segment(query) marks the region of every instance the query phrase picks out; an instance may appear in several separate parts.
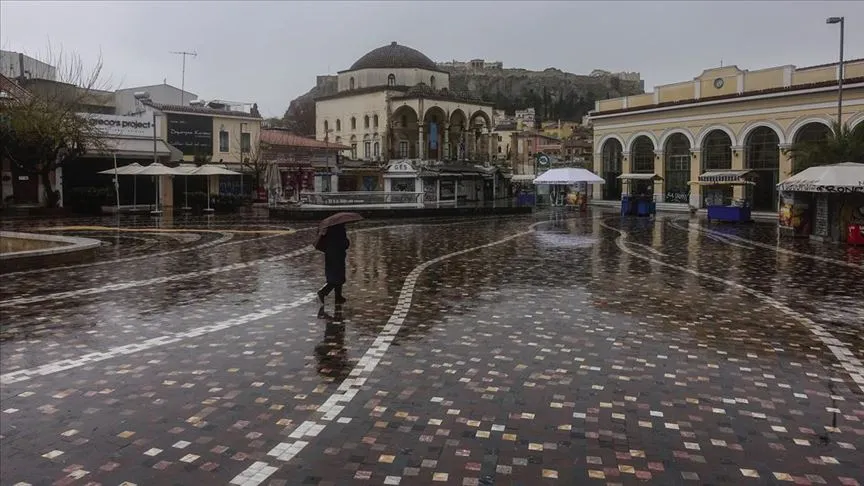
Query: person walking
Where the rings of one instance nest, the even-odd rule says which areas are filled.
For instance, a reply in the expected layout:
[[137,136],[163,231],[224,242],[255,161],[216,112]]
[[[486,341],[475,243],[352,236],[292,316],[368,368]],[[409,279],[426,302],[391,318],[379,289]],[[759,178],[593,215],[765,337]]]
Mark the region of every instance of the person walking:
[[347,251],[350,246],[350,241],[347,236],[345,224],[337,224],[324,229],[325,233],[321,237],[320,248],[325,254],[325,270],[326,284],[317,293],[320,302],[323,307],[326,297],[335,289],[335,301],[337,305],[345,304],[346,300],[342,293],[343,286],[346,281],[346,265]]

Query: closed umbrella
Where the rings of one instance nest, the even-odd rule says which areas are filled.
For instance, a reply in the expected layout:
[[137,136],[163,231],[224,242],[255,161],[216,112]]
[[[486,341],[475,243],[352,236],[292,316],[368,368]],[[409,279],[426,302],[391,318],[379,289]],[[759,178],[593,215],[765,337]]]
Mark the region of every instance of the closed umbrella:
[[210,207],[210,191],[209,176],[216,175],[239,175],[239,172],[232,171],[216,165],[209,164],[205,164],[188,173],[190,175],[208,176],[207,181],[207,206],[206,211],[213,211]]
[[266,179],[265,184],[266,182],[268,193],[268,202],[270,202],[276,198],[282,192],[281,173],[276,163],[271,163],[268,167],[268,169],[265,175]]

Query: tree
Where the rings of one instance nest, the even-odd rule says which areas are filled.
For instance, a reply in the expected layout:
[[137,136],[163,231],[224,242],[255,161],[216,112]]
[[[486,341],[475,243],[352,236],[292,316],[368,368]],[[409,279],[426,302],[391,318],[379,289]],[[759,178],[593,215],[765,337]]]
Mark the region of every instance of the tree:
[[793,158],[793,173],[797,173],[810,167],[847,162],[855,162],[864,163],[864,125],[859,125],[854,131],[846,124],[840,125],[836,121],[832,123],[831,134],[823,140],[811,141],[803,141],[795,143],[788,149],[783,152]]
[[254,174],[253,185],[254,190],[261,186],[261,180],[266,169],[266,161],[263,152],[265,147],[261,147],[260,136],[256,139],[252,139],[251,133],[248,145],[244,145],[241,139],[239,142],[242,152],[241,170],[245,173],[250,173]]
[[102,64],[101,57],[92,69],[87,69],[79,56],[73,53],[64,57],[62,51],[56,56],[52,56],[48,56],[53,58],[59,81],[39,80],[23,80],[22,85],[30,92],[30,96],[0,106],[0,144],[2,150],[1,157],[9,160],[12,165],[21,172],[38,176],[42,183],[48,207],[57,207],[59,200],[59,193],[52,183],[51,174],[63,165],[80,157],[88,151],[98,152],[105,149],[99,129],[81,112],[105,105],[106,93],[100,89]]

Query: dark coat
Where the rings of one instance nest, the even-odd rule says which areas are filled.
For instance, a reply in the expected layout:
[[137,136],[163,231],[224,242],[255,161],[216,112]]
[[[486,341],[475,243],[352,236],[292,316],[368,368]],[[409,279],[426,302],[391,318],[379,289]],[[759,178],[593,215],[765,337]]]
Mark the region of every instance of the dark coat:
[[344,225],[329,227],[325,236],[325,271],[326,281],[328,284],[341,285],[345,283],[346,279],[346,263],[347,251],[350,246],[350,241],[347,236],[346,230]]

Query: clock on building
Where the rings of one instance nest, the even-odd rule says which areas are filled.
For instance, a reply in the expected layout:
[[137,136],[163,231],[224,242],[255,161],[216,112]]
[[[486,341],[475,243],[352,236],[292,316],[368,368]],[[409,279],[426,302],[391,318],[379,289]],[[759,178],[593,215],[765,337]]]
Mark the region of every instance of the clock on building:
[[721,89],[724,85],[724,80],[721,78],[716,78],[713,83],[714,87],[717,89]]

